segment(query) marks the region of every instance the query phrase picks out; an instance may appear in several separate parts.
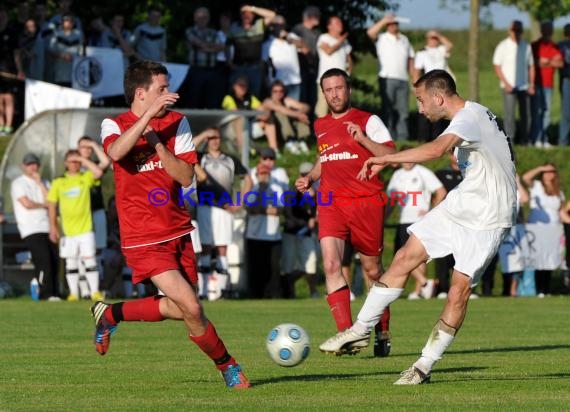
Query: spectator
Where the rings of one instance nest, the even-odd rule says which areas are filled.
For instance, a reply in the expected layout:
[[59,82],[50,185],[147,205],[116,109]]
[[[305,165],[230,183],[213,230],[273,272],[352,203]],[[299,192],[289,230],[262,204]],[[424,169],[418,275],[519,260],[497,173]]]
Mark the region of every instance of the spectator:
[[31,253],[35,276],[40,284],[40,298],[51,300],[59,300],[58,263],[58,258],[55,244],[51,242],[49,237],[50,225],[47,209],[48,205],[46,199],[48,191],[47,182],[42,179],[39,172],[40,160],[34,153],[29,153],[24,156],[22,163],[23,174],[13,180],[11,186],[11,196],[15,218],[21,238]]
[[[318,248],[317,239],[316,192],[313,186],[303,195],[292,187],[284,201],[284,222],[282,256],[282,270],[285,283],[283,287],[285,298],[295,298],[295,282],[302,277],[306,278],[309,288],[309,293],[312,298],[318,297],[317,286],[317,262]],[[304,162],[299,165],[299,176],[305,176],[313,169],[313,163]]]
[[57,12],[50,20],[50,26],[54,32],[57,30],[62,29],[63,25],[63,21],[65,16],[70,16],[73,24],[73,28],[77,30],[83,34],[83,29],[81,20],[73,13],[71,9],[73,4],[73,0],[57,0],[58,7]]
[[23,30],[19,35],[17,52],[18,53],[22,69],[26,78],[39,80],[43,80],[44,60],[44,54],[43,41],[39,34],[35,20],[31,18],[25,21]]
[[[261,103],[257,96],[249,92],[249,82],[247,76],[239,76],[232,82],[232,90],[229,94],[225,96],[222,102],[222,108],[226,110],[254,110],[263,111]],[[262,113],[257,116],[255,121],[248,119],[251,124],[251,138],[256,139],[265,135],[268,144],[277,154],[279,151],[277,145],[277,133],[275,124],[271,120],[269,113]],[[242,148],[244,141],[245,120],[243,116],[239,116],[232,124],[238,148]]]
[[[453,255],[448,255],[444,257],[434,259],[437,278],[438,278],[438,282],[436,295],[438,299],[447,299],[449,287],[449,281],[455,262]],[[457,159],[454,154],[450,152],[448,155],[449,157],[450,163],[449,167],[435,171],[436,176],[442,183],[447,193],[454,189],[462,180],[463,176],[457,163]]]
[[[396,232],[394,247],[395,253],[404,245],[410,236],[408,230],[411,225],[419,220],[433,207],[437,206],[445,197],[447,193],[441,182],[433,172],[424,166],[414,163],[402,163],[402,167],[395,171],[387,187],[387,195],[389,200],[386,205],[386,220],[391,213],[397,201],[400,212],[400,217]],[[423,262],[410,273],[416,281],[414,291],[407,296],[409,300],[422,298],[429,299],[433,296],[434,288],[434,281],[427,278],[427,263]],[[403,146],[401,150],[409,149],[409,146]]]
[[[88,159],[81,156],[77,150],[68,150],[65,156],[65,163],[66,171],[64,176],[55,179],[52,183],[47,196],[50,227],[50,240],[55,243],[60,242],[60,256],[66,260],[66,277],[69,289],[68,301],[77,301],[80,296],[80,263],[85,267],[85,276],[89,289],[91,300],[99,300],[103,298],[99,288],[99,274],[95,257],[96,252],[90,201],[90,190],[102,175],[101,169],[94,163]],[[64,236],[60,238],[60,232],[57,220],[57,211],[59,211],[60,218]],[[89,170],[82,171],[81,166]]]
[[48,10],[47,5],[44,0],[40,0],[35,3],[34,12],[34,19],[37,27],[40,46],[39,44],[40,49],[37,57],[39,66],[37,71],[42,75],[37,80],[49,81],[53,81],[52,65],[49,64],[52,60],[49,54],[49,47],[51,39],[55,30],[53,26],[48,19]]
[[162,14],[162,10],[156,6],[151,6],[148,11],[147,21],[137,26],[134,31],[133,36],[133,45],[138,59],[160,62],[166,62],[167,35],[165,28],[160,25],[160,21]]
[[[426,43],[424,47],[416,53],[414,61],[414,74],[413,81],[415,82],[422,74],[435,69],[440,69],[445,70],[451,73],[448,62],[453,44],[449,39],[440,33],[434,30],[429,30],[426,34]],[[437,122],[432,123],[422,114],[418,112],[418,130],[417,132],[419,140],[427,141],[432,140],[441,134],[450,122],[443,119]]]
[[123,54],[124,65],[125,69],[128,68],[129,60],[135,56],[135,52],[133,46],[134,37],[130,30],[126,29],[124,24],[125,20],[123,14],[115,14],[112,18],[109,31],[107,33],[108,38],[106,40],[111,48],[120,49]]
[[[531,96],[535,94],[535,66],[530,45],[522,39],[523,25],[521,21],[513,20],[509,28],[508,36],[496,46],[492,59],[495,72],[500,81],[500,86],[502,90],[504,111],[504,127],[506,135],[518,143],[524,145],[529,144],[530,122],[531,124],[530,102]],[[516,127],[515,116],[515,111],[517,103],[519,111],[519,128]]]
[[[517,287],[525,268],[526,260],[522,253],[520,242],[522,237],[524,237],[524,222],[523,211],[521,206],[529,202],[529,195],[526,189],[521,182],[518,174],[516,175],[517,193],[517,214],[516,225],[511,228],[511,233],[505,238],[501,244],[499,252],[499,257],[502,270],[503,284],[502,296],[517,296]],[[516,254],[518,258],[517,261],[510,261],[509,257]]]
[[65,87],[71,87],[72,83],[72,75],[73,57],[81,55],[83,46],[83,34],[73,26],[73,17],[70,15],[63,15],[61,28],[55,30],[54,34],[50,41],[49,49],[53,60],[53,79],[55,83]]
[[87,46],[98,47],[111,47],[111,43],[109,41],[110,28],[105,24],[102,17],[99,16],[92,19],[90,25],[90,29],[87,36]]
[[[260,160],[260,164],[266,164],[270,168],[270,172],[272,180],[278,184],[283,192],[287,191],[289,187],[289,177],[285,169],[276,165],[277,158],[276,153],[273,149],[269,148],[262,148],[259,153]],[[256,169],[252,169],[250,173],[251,178],[254,185],[258,183],[257,177],[258,175]]]
[[216,57],[217,67],[221,73],[223,78],[219,87],[226,92],[229,87],[229,80],[231,72],[229,64],[233,57],[233,47],[228,45],[227,38],[229,34],[232,21],[231,20],[231,12],[227,11],[222,11],[219,16],[219,29],[217,32],[219,42],[225,45],[223,50],[217,53]]
[[255,299],[268,298],[280,298],[281,272],[280,262],[282,234],[280,223],[280,216],[282,208],[280,201],[283,191],[281,186],[271,176],[271,168],[261,161],[254,169],[256,176],[252,191],[256,196],[248,196],[246,205],[247,215],[246,234],[245,232],[249,291],[250,297]]
[[535,93],[531,101],[532,108],[531,135],[531,141],[537,147],[549,148],[552,145],[549,143],[548,132],[551,118],[552,98],[555,71],[563,66],[564,62],[562,54],[557,44],[552,41],[553,25],[551,21],[543,21],[540,27],[541,33],[541,37],[532,43],[532,49],[536,68],[535,85]]
[[[233,190],[235,178],[243,179],[241,193],[248,193],[252,187],[252,180],[243,164],[235,157],[221,151],[221,135],[218,128],[210,127],[198,136],[205,135],[207,139],[206,151],[200,159],[200,167],[197,171],[198,192],[204,194],[203,199],[211,199],[211,204],[200,204],[197,210],[197,218],[200,230],[200,237],[202,245],[202,255],[199,262],[199,272],[207,277],[212,272],[211,263],[212,251],[216,253],[216,272],[224,278],[229,290],[229,267],[227,255],[227,247],[233,243],[233,214],[242,207],[233,204]],[[226,289],[222,285],[222,290]]]
[[267,65],[268,77],[267,81],[271,84],[274,80],[280,80],[285,86],[287,95],[296,100],[300,100],[301,88],[301,76],[297,50],[300,48],[306,47],[302,39],[294,33],[286,31],[286,22],[284,16],[276,15],[269,27],[270,34],[268,39],[263,45],[263,58]]
[[18,36],[9,24],[9,20],[6,7],[2,5],[0,8],[0,72],[3,72],[0,76],[0,136],[10,135],[13,131],[14,109],[14,101],[18,85],[18,79],[23,79],[24,76],[17,51],[18,43]]
[[[317,81],[318,84],[322,75],[331,68],[338,68],[350,74],[352,70],[352,59],[351,57],[352,47],[348,41],[348,32],[345,32],[344,26],[342,20],[337,16],[330,16],[327,22],[327,32],[319,36],[317,42],[317,50],[319,58]],[[315,115],[320,118],[328,113],[327,102],[321,89],[318,89],[317,102],[315,106]]]
[[559,127],[559,139],[558,144],[561,146],[567,146],[570,132],[570,24],[566,24],[564,27],[564,40],[558,43],[558,47],[559,47],[563,57],[563,65],[560,69],[560,81],[561,103],[561,111]]
[[188,92],[187,107],[194,108],[219,108],[225,93],[225,74],[217,64],[217,54],[225,50],[225,45],[216,30],[209,27],[210,13],[206,7],[198,7],[194,13],[194,26],[187,28],[185,33],[188,50],[188,60],[190,68],[185,81]]
[[305,47],[298,48],[298,54],[302,81],[301,84],[301,93],[300,100],[306,103],[311,107],[315,106],[317,101],[318,85],[318,72],[319,58],[317,48],[317,42],[321,33],[319,29],[321,14],[319,8],[315,6],[308,6],[303,10],[302,21],[293,27],[292,32],[299,36],[303,40]]
[[[242,5],[240,8],[240,22],[232,25],[227,37],[228,45],[233,47],[233,54],[229,63],[232,70],[231,79],[232,84],[237,77],[246,76],[249,82],[251,93],[257,96],[261,96],[264,74],[262,59],[262,46],[265,34],[265,27],[268,26],[276,14],[274,11],[264,8],[248,5]],[[256,20],[256,16],[262,17]]]
[[[98,264],[99,270],[101,273],[103,269],[101,261],[103,249],[107,246],[108,233],[107,232],[107,220],[102,189],[102,179],[96,179],[93,186],[90,190],[90,201],[95,239],[96,253],[96,257]],[[110,165],[110,160],[103,150],[102,146],[88,136],[83,136],[78,141],[78,150],[81,156],[94,162],[100,168],[103,175]]]
[[[379,76],[379,87],[381,98],[381,117],[392,135],[397,140],[408,140],[409,134],[407,122],[409,113],[409,77],[413,76],[414,66],[414,51],[407,37],[400,32],[398,18],[393,14],[389,13],[368,28],[367,35],[375,44],[380,67]],[[386,32],[379,34],[385,26]]]
[[[527,223],[551,225],[551,227],[556,227],[561,225],[560,212],[565,201],[565,197],[561,189],[560,179],[557,168],[553,163],[548,163],[531,169],[523,174],[522,179],[525,184],[529,189],[530,203],[530,211]],[[559,267],[559,262],[542,262],[540,258],[535,266],[535,280],[537,296],[543,298],[550,293],[550,283],[553,270]],[[535,241],[538,243],[545,240],[540,238],[541,234],[537,234]]]
[[262,107],[271,112],[276,123],[279,134],[285,142],[285,150],[293,154],[305,153],[309,152],[307,141],[310,136],[310,125],[309,116],[310,108],[307,104],[300,101],[287,95],[286,87],[281,80],[275,80],[270,87],[270,94],[263,102]]

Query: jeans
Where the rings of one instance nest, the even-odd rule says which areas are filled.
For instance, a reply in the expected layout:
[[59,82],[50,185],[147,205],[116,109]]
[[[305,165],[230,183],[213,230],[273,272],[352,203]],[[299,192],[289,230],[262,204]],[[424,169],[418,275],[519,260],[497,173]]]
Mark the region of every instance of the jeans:
[[[505,132],[513,141],[523,145],[528,144],[528,136],[530,129],[530,98],[526,90],[515,90],[509,93],[508,93],[503,90],[504,118],[504,128]],[[519,117],[518,140],[516,135],[517,131],[515,117],[515,111],[517,103],[519,107]]]
[[561,93],[561,117],[559,127],[559,145],[568,145],[569,141],[570,125],[570,78],[566,77],[562,78]]
[[394,140],[408,140],[409,134],[407,122],[409,113],[408,103],[409,95],[409,86],[408,81],[396,79],[392,79],[379,77],[379,82],[381,98],[381,107],[380,111],[381,117],[390,132],[391,135]]
[[541,142],[544,143],[548,142],[547,130],[550,124],[550,117],[552,102],[552,88],[536,87],[536,91],[531,100],[532,117],[531,126],[531,143]]

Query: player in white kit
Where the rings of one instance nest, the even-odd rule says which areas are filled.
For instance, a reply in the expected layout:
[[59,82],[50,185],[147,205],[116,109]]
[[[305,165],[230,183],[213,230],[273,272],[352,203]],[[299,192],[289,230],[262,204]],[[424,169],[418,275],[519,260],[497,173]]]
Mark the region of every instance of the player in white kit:
[[515,221],[516,207],[516,187],[514,157],[509,138],[498,125],[494,114],[480,104],[462,99],[457,93],[455,83],[450,75],[442,70],[433,70],[423,75],[413,86],[420,110],[431,122],[446,118],[452,121],[439,137],[433,141],[405,151],[367,159],[360,173],[360,179],[369,179],[387,165],[405,162],[423,162],[439,158],[454,148],[464,180],[446,196],[445,200],[408,228],[411,237],[397,253],[390,267],[372,288],[352,327],[332,337],[319,346],[319,350],[338,354],[347,345],[366,342],[385,308],[401,295],[411,271],[423,262],[452,254],[455,260],[451,286],[445,306],[422,351],[421,357],[394,383],[400,385],[411,385],[429,382],[433,366],[452,342],[464,319],[471,291],[480,279],[486,267],[496,253],[503,238]]

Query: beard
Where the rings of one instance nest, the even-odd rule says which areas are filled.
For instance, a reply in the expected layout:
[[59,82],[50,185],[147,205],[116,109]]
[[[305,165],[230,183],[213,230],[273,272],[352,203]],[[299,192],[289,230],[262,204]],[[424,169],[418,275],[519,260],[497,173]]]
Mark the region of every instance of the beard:
[[339,114],[346,112],[349,108],[350,104],[349,100],[347,100],[343,102],[338,104],[334,104],[334,102],[329,103],[329,108],[332,113]]

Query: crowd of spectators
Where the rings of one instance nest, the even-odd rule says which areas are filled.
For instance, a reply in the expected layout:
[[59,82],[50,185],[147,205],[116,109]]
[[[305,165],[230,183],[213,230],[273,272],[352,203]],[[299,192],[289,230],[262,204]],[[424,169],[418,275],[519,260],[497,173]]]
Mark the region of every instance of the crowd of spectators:
[[[348,41],[348,33],[340,16],[332,15],[322,22],[320,10],[313,6],[306,7],[299,23],[291,24],[272,10],[251,5],[242,5],[236,22],[229,13],[222,13],[215,25],[206,6],[194,10],[192,23],[185,32],[189,70],[180,92],[183,107],[235,110],[259,110],[250,128],[241,117],[229,132],[240,147],[249,138],[264,137],[268,143],[259,152],[259,163],[247,173],[247,166],[220,151],[216,144],[224,138],[216,128],[208,129],[204,139],[207,148],[201,160],[203,174],[199,177],[198,188],[222,182],[221,188],[230,192],[235,177],[242,177],[246,187],[267,198],[289,191],[289,178],[283,169],[275,166],[283,150],[292,154],[307,153],[314,142],[312,121],[328,111],[318,84],[320,74],[334,66],[351,73],[353,48]],[[147,21],[130,30],[125,25],[125,16],[117,14],[107,23],[100,16],[92,20],[87,29],[73,12],[71,0],[59,0],[57,14],[48,17],[46,3],[35,1],[32,9],[27,1],[19,2],[17,18],[10,20],[6,6],[0,5],[0,135],[12,134],[14,126],[14,103],[18,83],[26,77],[70,87],[73,57],[83,53],[84,45],[121,49],[126,65],[135,58],[166,62],[167,34],[161,23],[162,10],[149,6]],[[554,142],[546,133],[550,124],[553,76],[558,69],[561,75],[562,105],[559,144],[567,144],[570,128],[570,24],[564,27],[565,40],[557,44],[552,41],[552,22],[542,22],[540,39],[530,44],[521,39],[522,22],[512,21],[507,38],[498,45],[493,56],[493,64],[503,92],[505,111],[504,129],[517,143],[548,147]],[[292,296],[291,285],[301,276],[307,277],[311,295],[316,296],[316,238],[318,219],[311,208],[293,208],[280,204],[246,207],[248,223],[245,236],[250,283],[248,293],[255,298]],[[365,31],[375,45],[380,68],[378,74],[382,105],[379,111],[394,140],[406,141],[410,138],[408,123],[410,81],[433,69],[450,70],[448,60],[454,44],[435,30],[427,31],[425,47],[416,52],[400,29],[400,20],[388,13]],[[227,276],[228,264],[226,255],[231,236],[216,240],[218,231],[207,226],[215,221],[231,222],[231,214],[237,211],[226,206],[222,212],[203,209],[196,216],[202,233],[207,234],[200,263],[203,272]],[[91,196],[96,241],[94,256],[87,256],[87,272],[113,272],[126,279],[129,275],[120,258],[105,249],[118,251],[115,227],[99,237],[97,228],[108,227],[98,217],[103,206],[102,199]],[[559,199],[551,216],[560,213],[561,218],[552,223],[567,223],[568,208],[563,194],[544,179],[542,185],[534,181],[535,176],[548,176],[556,170],[545,166],[524,175],[523,181],[531,193],[531,210],[543,207],[542,196],[553,196]],[[61,200],[54,195],[48,199],[33,169],[40,164],[30,154],[24,159],[25,181],[28,186],[38,185],[31,194],[13,194],[14,209],[41,209]],[[85,162],[95,152],[98,163],[107,161],[104,154],[91,138],[78,141],[79,154],[65,160],[70,164]],[[419,115],[418,140],[430,140],[444,130],[445,124],[431,124]],[[441,184],[430,184],[431,191],[450,190],[457,182],[457,170],[437,172]],[[536,274],[540,294],[549,294],[550,272]],[[443,269],[438,269],[439,293],[446,294],[446,276],[439,273],[448,270],[449,264],[442,261]],[[85,269],[72,264],[66,273],[73,276]],[[106,262],[95,265],[95,258],[105,254],[113,255]],[[99,285],[90,281],[89,293],[99,293]],[[110,289],[113,281],[102,275],[103,286]],[[74,285],[71,295],[79,299],[83,293]],[[419,276],[418,292],[425,281],[425,269]],[[520,123],[515,122],[515,106],[519,104]],[[409,164],[400,175],[420,167]],[[50,295],[57,296],[49,275]],[[90,184],[95,191],[100,185],[95,178]],[[94,164],[102,173],[108,164]],[[308,166],[304,164],[298,172],[302,175]],[[325,23],[326,31],[320,32],[320,24]],[[24,230],[21,237],[26,238],[31,234]],[[299,256],[291,255],[291,250],[298,250]],[[217,258],[215,267],[211,263],[211,257]],[[44,227],[41,234],[52,233]],[[123,293],[130,296],[132,288]],[[226,167],[221,175],[219,167]]]

